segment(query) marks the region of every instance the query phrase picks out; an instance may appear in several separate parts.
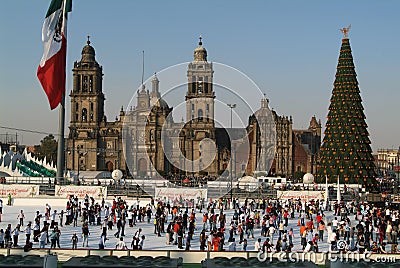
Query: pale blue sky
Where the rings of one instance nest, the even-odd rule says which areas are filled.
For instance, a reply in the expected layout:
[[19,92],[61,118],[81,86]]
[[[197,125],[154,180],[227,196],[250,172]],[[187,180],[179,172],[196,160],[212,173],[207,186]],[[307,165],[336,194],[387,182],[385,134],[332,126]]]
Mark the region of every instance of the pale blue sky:
[[[208,49],[209,60],[229,65],[243,72],[253,80],[269,98],[271,107],[282,115],[293,116],[294,128],[306,128],[313,114],[325,124],[342,37],[339,28],[346,27],[351,23],[350,40],[373,149],[399,147],[399,84],[400,68],[399,1],[122,1],[74,0],[68,27],[67,92],[72,88],[72,63],[78,60],[87,35],[91,35],[92,44],[96,51],[97,60],[104,68],[104,92],[106,96],[106,112],[109,119],[113,120],[122,106],[126,106],[139,85],[141,78],[141,51],[146,50],[145,77],[172,65],[193,60],[193,50],[197,45],[199,33],[203,36],[204,46]],[[41,28],[50,0],[2,0],[0,12],[0,84],[1,88],[0,125],[56,133],[58,128],[58,110],[50,111],[47,99],[36,77],[36,72],[43,50],[41,39]],[[25,144],[37,144],[45,135],[21,133]],[[67,98],[67,127],[69,122],[69,98]],[[16,132],[0,128],[0,134]]]

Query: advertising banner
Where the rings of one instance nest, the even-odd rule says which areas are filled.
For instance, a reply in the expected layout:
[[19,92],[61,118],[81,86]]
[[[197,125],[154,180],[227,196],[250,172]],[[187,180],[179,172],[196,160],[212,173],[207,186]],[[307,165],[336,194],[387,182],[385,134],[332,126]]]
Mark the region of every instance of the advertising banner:
[[207,199],[207,189],[185,188],[155,188],[155,199],[157,200],[161,200],[165,199],[173,201],[177,201],[179,202],[183,200],[189,200],[193,199],[196,202],[201,199]]
[[39,185],[31,185],[11,184],[1,184],[0,187],[0,196],[3,197],[7,197],[9,193],[10,193],[13,198],[16,197],[20,198],[23,197],[34,197],[39,196]]
[[62,186],[56,185],[55,188],[55,197],[60,197],[67,198],[71,196],[71,195],[76,196],[79,198],[84,198],[86,194],[90,197],[92,197],[96,199],[106,198],[107,196],[107,189],[106,187],[98,186],[74,186],[70,185]]
[[318,191],[277,191],[277,198],[280,199],[287,200],[289,199],[298,200],[299,198],[303,201],[301,202],[308,201],[309,201],[313,199],[315,200],[319,200],[324,199],[324,192]]

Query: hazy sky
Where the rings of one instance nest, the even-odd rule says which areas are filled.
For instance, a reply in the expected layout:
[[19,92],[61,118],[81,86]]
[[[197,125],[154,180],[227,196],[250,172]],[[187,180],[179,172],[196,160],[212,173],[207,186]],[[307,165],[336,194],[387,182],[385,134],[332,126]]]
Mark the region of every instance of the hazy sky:
[[[191,61],[200,33],[210,61],[222,63],[233,67],[248,75],[269,98],[271,107],[281,115],[293,116],[294,128],[307,128],[311,117],[315,115],[325,125],[340,48],[342,35],[339,29],[351,25],[350,40],[373,150],[384,148],[395,148],[399,147],[400,53],[399,17],[400,2],[396,0],[388,1],[194,1],[124,1],[74,0],[68,26],[67,95],[72,88],[72,62],[80,60],[82,47],[86,44],[86,36],[90,34],[97,60],[103,67],[104,75],[103,86],[106,97],[106,113],[109,120],[113,120],[122,106],[126,107],[141,82],[141,51],[145,49],[145,78],[172,65]],[[41,28],[50,0],[2,0],[0,12],[0,83],[1,89],[0,126],[56,133],[58,128],[58,109],[51,111],[46,97],[36,77],[36,70],[43,52],[41,40]],[[24,144],[37,144],[46,135],[18,132]],[[70,101],[67,97],[66,127],[69,123]],[[0,134],[15,134],[15,131],[0,128]],[[160,81],[161,93],[164,87]]]

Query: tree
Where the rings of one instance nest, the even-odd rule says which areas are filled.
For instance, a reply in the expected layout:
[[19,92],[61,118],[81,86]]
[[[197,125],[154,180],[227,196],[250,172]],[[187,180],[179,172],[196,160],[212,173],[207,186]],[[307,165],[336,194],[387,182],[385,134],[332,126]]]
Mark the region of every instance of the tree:
[[40,145],[36,145],[35,148],[35,153],[37,157],[41,160],[43,160],[45,156],[47,158],[45,159],[49,162],[53,161],[53,163],[56,163],[57,159],[57,148],[58,144],[55,138],[52,134],[50,134],[42,139]]
[[349,39],[343,37],[337,68],[336,77],[329,108],[323,142],[320,152],[317,180],[324,183],[326,175],[330,182],[336,182],[339,176],[341,183],[358,183],[362,184],[370,190],[376,188],[375,171],[375,167],[366,121],[354,65]]

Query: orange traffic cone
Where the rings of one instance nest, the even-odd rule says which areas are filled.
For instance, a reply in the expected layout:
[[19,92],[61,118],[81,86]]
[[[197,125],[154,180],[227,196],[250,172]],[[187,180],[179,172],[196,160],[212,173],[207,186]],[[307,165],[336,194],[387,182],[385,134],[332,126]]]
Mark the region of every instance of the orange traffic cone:
[[300,220],[299,218],[297,225],[298,226],[302,225],[300,224]]

